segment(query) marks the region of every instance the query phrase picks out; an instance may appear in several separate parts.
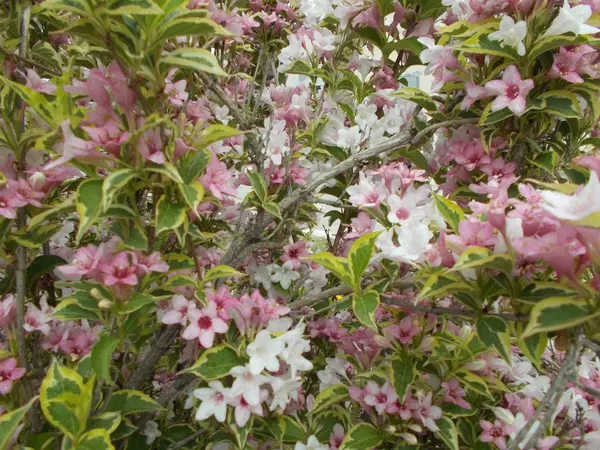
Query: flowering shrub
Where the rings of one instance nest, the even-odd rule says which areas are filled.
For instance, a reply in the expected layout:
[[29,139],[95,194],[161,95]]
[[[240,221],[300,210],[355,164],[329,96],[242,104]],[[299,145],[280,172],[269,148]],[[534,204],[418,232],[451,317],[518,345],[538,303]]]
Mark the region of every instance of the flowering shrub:
[[[1,4],[0,166],[0,449],[342,449],[588,449],[600,449],[600,296],[600,39],[600,2],[593,0],[327,0],[220,2],[209,0],[13,0]],[[421,64],[432,81],[431,92],[408,86],[407,75]]]

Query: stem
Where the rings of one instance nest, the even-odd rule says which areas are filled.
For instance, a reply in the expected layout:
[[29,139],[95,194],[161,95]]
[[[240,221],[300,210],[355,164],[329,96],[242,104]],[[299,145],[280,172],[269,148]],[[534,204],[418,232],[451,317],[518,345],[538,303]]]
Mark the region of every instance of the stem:
[[26,64],[26,65],[40,69],[53,74],[57,76],[61,76],[63,74],[59,71],[51,68],[42,64],[35,62],[35,61],[21,55],[21,47],[19,50],[19,54],[12,53],[11,51],[1,46],[0,47],[0,53],[4,54],[8,58],[14,59]]

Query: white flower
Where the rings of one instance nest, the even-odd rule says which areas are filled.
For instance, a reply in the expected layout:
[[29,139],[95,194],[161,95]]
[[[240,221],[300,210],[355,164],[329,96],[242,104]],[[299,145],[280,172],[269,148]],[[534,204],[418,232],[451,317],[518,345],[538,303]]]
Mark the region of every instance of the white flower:
[[158,424],[151,420],[146,423],[143,433],[142,433],[146,438],[146,444],[149,445],[153,443],[158,437],[162,436],[161,432],[158,428]]
[[276,319],[271,319],[267,325],[266,330],[272,333],[282,333],[286,331],[291,327],[292,323],[292,319],[289,317],[281,317]]
[[305,21],[308,25],[315,26],[319,24],[322,20],[328,16],[333,15],[334,11],[332,6],[329,0],[302,0],[300,7],[300,12],[305,15]]
[[[409,220],[400,227],[394,227],[381,233],[378,237],[376,243],[377,247],[381,250],[381,257],[400,262],[413,263],[419,261],[425,252],[431,249],[430,241],[433,237],[433,232],[431,232],[427,224],[417,220]],[[397,237],[398,246],[392,241],[394,230]]]
[[364,4],[363,0],[337,0],[336,2],[335,17],[340,20],[340,26],[343,30],[347,27],[350,20],[352,18],[359,12],[364,8]]
[[378,119],[376,114],[377,110],[377,105],[373,104],[365,105],[367,104],[360,104],[357,108],[357,113],[355,117],[355,121],[360,128],[363,132],[366,128],[371,127],[377,123]]
[[273,411],[278,408],[284,410],[291,399],[298,401],[298,389],[302,384],[300,378],[292,377],[288,373],[288,378],[284,377],[272,377],[271,382],[273,393],[273,398],[269,407],[271,411]]
[[229,372],[235,379],[230,390],[230,396],[237,396],[242,395],[245,401],[250,405],[258,405],[260,402],[260,386],[268,382],[268,378],[265,376],[260,374],[254,375],[248,366],[239,366],[232,368]]
[[269,371],[274,372],[280,369],[278,357],[277,356],[283,351],[285,344],[281,340],[273,339],[267,330],[261,330],[252,343],[248,345],[246,351],[250,359],[248,366],[253,374],[256,375],[260,374],[265,368]]
[[321,54],[325,52],[329,52],[335,50],[335,43],[338,37],[329,30],[325,28],[321,28],[313,31],[313,38],[311,42],[312,45],[317,52],[317,53]]
[[195,420],[205,420],[213,415],[220,422],[224,422],[226,417],[227,407],[226,399],[229,395],[229,389],[224,388],[220,381],[213,381],[209,383],[208,388],[202,388],[196,389],[193,393],[194,396],[202,401],[196,413]]
[[294,374],[298,371],[306,371],[312,369],[313,366],[311,362],[302,356],[302,354],[310,350],[310,341],[303,339],[303,335],[305,327],[305,323],[299,323],[295,328],[285,333],[277,339],[278,339],[286,343],[286,347],[281,354],[281,359],[290,366],[290,373]]
[[294,450],[329,450],[329,445],[327,445],[319,443],[318,439],[317,439],[314,435],[309,437],[307,444],[304,444],[299,442],[295,444]]
[[543,37],[556,35],[560,35],[571,32],[577,35],[590,34],[594,34],[600,32],[600,29],[584,24],[591,17],[592,13],[591,7],[588,5],[579,5],[572,8],[567,0],[564,0],[563,7],[560,8],[558,16],[554,20],[548,30],[544,33]]
[[318,371],[317,375],[320,381],[319,391],[322,391],[332,386],[343,383],[342,377],[347,378],[346,374],[345,365],[347,362],[343,359],[339,357],[333,358],[326,358],[327,365],[324,370]]
[[343,127],[338,130],[338,135],[337,146],[342,148],[354,150],[359,146],[362,140],[362,135],[358,126],[354,126],[350,128]]
[[422,62],[425,64],[433,63],[441,57],[442,51],[444,47],[440,45],[436,45],[434,39],[427,37],[421,37],[416,40],[427,47],[427,48],[422,51],[419,56]]
[[297,36],[293,34],[289,36],[288,41],[289,45],[282,49],[278,57],[280,64],[278,71],[283,72],[287,70],[292,63],[296,60],[304,60],[309,58],[310,54],[304,47],[303,44],[304,42],[300,40]]
[[220,106],[216,104],[211,104],[212,109],[216,120],[223,122],[226,126],[231,118],[232,120],[232,116],[229,115],[229,109],[226,105]]
[[390,195],[387,199],[389,207],[388,219],[391,223],[396,224],[405,223],[409,218],[419,220],[427,217],[427,210],[423,207],[425,201],[430,197],[430,187],[427,185],[422,185],[416,189],[411,185],[401,197],[395,194]]
[[290,270],[284,267],[273,264],[271,268],[271,281],[275,283],[279,283],[284,290],[287,290],[290,286],[292,282],[297,280],[300,278],[300,274],[294,270]]
[[270,289],[272,285],[271,280],[272,269],[273,263],[268,265],[255,267],[250,274],[250,277],[253,282],[257,284],[262,284],[266,290]]
[[545,203],[541,203],[541,207],[552,214],[558,219],[576,221],[583,219],[592,214],[600,211],[600,184],[597,174],[592,170],[590,176],[588,183],[583,188],[579,188],[573,195],[569,195],[554,191],[542,191],[540,195]]
[[524,56],[526,50],[522,41],[526,37],[527,31],[527,25],[525,21],[520,21],[516,23],[510,16],[506,15],[502,17],[499,30],[488,35],[489,39],[494,40],[501,41],[501,46],[516,47],[519,55]]
[[519,391],[525,395],[525,396],[534,398],[541,401],[546,393],[550,385],[550,379],[546,376],[538,376],[533,380],[526,386]]

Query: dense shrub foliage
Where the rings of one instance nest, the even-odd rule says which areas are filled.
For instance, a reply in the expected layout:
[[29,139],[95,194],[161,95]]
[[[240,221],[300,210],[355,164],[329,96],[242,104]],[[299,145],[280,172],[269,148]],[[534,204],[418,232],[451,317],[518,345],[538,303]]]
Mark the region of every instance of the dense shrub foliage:
[[[600,2],[596,0],[231,0],[9,0],[0,5],[0,151],[0,449],[235,449],[356,450],[379,449],[600,449],[600,253],[600,154]],[[407,75],[422,64],[432,81],[430,92],[407,86]]]

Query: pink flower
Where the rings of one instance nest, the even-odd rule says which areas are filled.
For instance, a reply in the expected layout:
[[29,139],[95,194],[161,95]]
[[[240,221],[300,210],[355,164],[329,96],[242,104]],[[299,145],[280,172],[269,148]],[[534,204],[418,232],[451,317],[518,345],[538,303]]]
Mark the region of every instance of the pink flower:
[[0,215],[13,220],[16,216],[16,209],[24,206],[29,202],[18,193],[17,189],[19,185],[15,180],[9,180],[5,185],[0,187]]
[[16,358],[8,358],[0,361],[0,395],[5,395],[9,393],[12,389],[13,382],[23,377],[25,373],[25,368],[17,368],[17,362]]
[[167,160],[163,152],[163,144],[159,132],[155,130],[147,130],[138,141],[137,149],[144,159],[158,164],[162,164]]
[[188,312],[188,318],[190,323],[185,329],[182,335],[183,339],[188,340],[198,339],[200,344],[205,348],[211,348],[214,342],[215,334],[222,334],[227,332],[228,328],[228,324],[222,319],[218,317],[217,310],[217,305],[213,302],[209,302],[205,308],[201,309],[193,309]]
[[169,306],[162,316],[161,321],[163,323],[169,325],[179,324],[186,327],[188,320],[188,312],[193,309],[195,309],[195,304],[182,295],[176,294],[171,299]]
[[117,157],[120,156],[121,148],[122,144],[126,142],[129,138],[129,133],[121,129],[115,120],[110,119],[101,126],[91,127],[93,126],[83,126],[83,128],[92,140],[95,145],[106,150],[109,153]]
[[373,381],[368,381],[364,389],[364,395],[363,400],[366,405],[374,407],[378,414],[389,413],[394,413],[398,411],[398,397],[393,386],[388,381],[381,387]]
[[56,86],[48,80],[45,80],[40,77],[35,70],[31,69],[26,69],[26,86],[38,92],[45,94],[53,94],[56,90]]
[[205,189],[210,190],[213,195],[219,200],[223,200],[225,194],[234,196],[236,195],[236,191],[231,182],[232,176],[231,171],[228,170],[226,164],[220,161],[217,156],[213,154],[205,174],[201,176],[199,180]]
[[420,403],[419,409],[413,412],[413,417],[419,419],[425,427],[434,432],[438,430],[435,420],[439,419],[442,415],[442,411],[440,407],[432,405],[432,394],[430,391]]
[[13,294],[9,294],[0,301],[0,326],[5,328],[13,324],[16,320],[16,312]]
[[165,273],[169,271],[169,267],[167,263],[161,259],[161,253],[157,251],[152,253],[149,255],[144,255],[140,252],[135,252],[136,260],[137,272],[138,276],[152,272]]
[[386,332],[390,333],[394,337],[399,340],[402,344],[406,344],[410,342],[414,336],[418,334],[421,330],[419,326],[415,324],[413,316],[407,316],[400,321],[398,325],[392,325],[385,328]]
[[70,328],[58,345],[60,349],[65,355],[70,357],[73,361],[77,360],[90,353],[93,346],[97,339],[96,331],[94,328],[90,328],[87,321],[83,321],[81,326],[77,325]]
[[212,289],[207,288],[205,292],[207,304],[213,302],[216,304],[219,317],[224,320],[230,320],[229,309],[234,308],[238,303],[238,299],[230,295],[229,292],[228,287],[222,284],[216,291]]
[[465,409],[471,409],[471,405],[464,400],[465,392],[461,387],[457,379],[453,378],[448,382],[444,382],[440,385],[444,390],[444,396],[443,401],[449,403],[453,403]]
[[132,264],[131,257],[127,252],[120,252],[112,257],[112,259],[108,262],[104,262],[100,264],[100,269],[103,275],[103,283],[107,286],[122,285],[129,286],[133,286],[137,285],[138,281],[136,274],[137,266]]
[[343,426],[339,423],[334,425],[330,438],[329,442],[331,450],[337,450],[341,445],[345,436],[345,432]]
[[50,324],[52,320],[53,308],[48,305],[46,300],[43,297],[40,301],[40,309],[32,303],[29,303],[25,316],[25,321],[23,328],[28,332],[40,331],[44,335],[48,335],[51,329]]
[[62,124],[63,136],[64,141],[61,156],[45,165],[46,170],[52,169],[73,159],[75,159],[79,162],[83,162],[92,163],[107,158],[107,155],[101,152],[96,149],[96,143],[92,141],[86,141],[75,136],[71,130],[70,125],[70,120],[66,119]]
[[460,222],[458,227],[459,235],[451,235],[446,237],[446,241],[449,248],[459,253],[472,246],[478,246],[485,247],[492,246],[496,243],[498,239],[494,232],[493,226],[488,222],[483,222],[473,217],[472,218],[466,219]]
[[492,111],[499,111],[507,106],[515,115],[520,116],[525,112],[526,104],[526,97],[530,90],[534,88],[534,83],[532,79],[522,80],[521,75],[515,65],[510,65],[505,69],[502,80],[494,80],[486,83],[485,87],[491,95],[498,95],[492,104]]
[[298,270],[301,266],[301,262],[299,258],[309,256],[309,254],[306,250],[306,245],[307,245],[305,241],[299,241],[295,243],[283,246],[284,255],[280,256],[280,261],[282,261],[284,267],[290,270]]
[[483,430],[479,438],[483,442],[490,442],[496,445],[500,450],[504,450],[507,448],[505,435],[506,436],[510,435],[515,429],[515,426],[506,424],[497,419],[493,424],[487,421],[483,420],[480,421],[480,425]]
[[[27,180],[20,178],[17,183],[16,190],[17,188],[17,194],[25,201],[29,204],[36,207],[42,207],[42,205],[38,200],[44,198],[45,194],[42,192],[33,189],[29,182]],[[9,183],[14,183],[15,182],[9,179]]]
[[90,278],[99,278],[100,274],[100,268],[99,266],[105,255],[104,245],[97,247],[93,245],[88,245],[77,250],[71,263],[72,264],[59,266],[58,270],[62,273],[69,276],[86,276]]
[[482,86],[476,85],[472,80],[468,80],[470,81],[465,82],[465,90],[466,94],[460,105],[460,110],[467,110],[478,100],[490,96],[486,88]]
[[165,81],[165,94],[167,94],[169,102],[174,106],[182,107],[188,98],[189,94],[186,92],[187,82],[185,79],[174,82],[172,82],[172,77],[177,69],[173,69],[169,74]]
[[386,199],[389,194],[388,188],[380,184],[376,184],[367,178],[363,171],[359,173],[359,184],[351,186],[346,189],[349,195],[349,202],[356,206],[369,207],[378,207],[380,203]]

